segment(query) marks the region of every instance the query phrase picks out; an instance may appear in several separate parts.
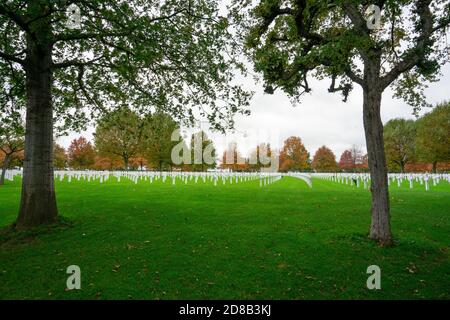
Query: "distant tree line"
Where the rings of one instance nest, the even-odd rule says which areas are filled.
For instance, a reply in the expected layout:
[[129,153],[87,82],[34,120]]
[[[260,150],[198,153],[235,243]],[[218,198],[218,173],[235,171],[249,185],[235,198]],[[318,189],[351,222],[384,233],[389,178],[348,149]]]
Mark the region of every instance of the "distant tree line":
[[[55,169],[130,170],[140,170],[144,169],[159,170],[205,171],[212,168],[228,169],[232,171],[251,171],[255,172],[270,168],[275,156],[278,160],[278,171],[283,172],[295,171],[310,172],[368,172],[368,157],[359,146],[353,145],[342,153],[338,162],[332,150],[325,145],[319,148],[311,158],[300,137],[292,136],[286,139],[281,150],[273,150],[269,143],[260,143],[245,158],[241,153],[236,142],[230,143],[220,159],[221,165],[217,165],[218,156],[212,140],[202,130],[193,134],[182,142],[190,157],[192,164],[172,164],[171,151],[181,141],[172,141],[172,135],[179,125],[167,114],[160,112],[141,116],[127,108],[121,108],[98,119],[93,143],[82,137],[73,140],[67,150],[55,143],[54,148],[54,165]],[[438,105],[430,112],[415,120],[392,119],[384,125],[384,142],[389,172],[450,171],[450,104],[446,102]],[[18,121],[4,121],[0,134],[0,161],[3,169],[0,178],[0,186],[3,182],[6,168],[23,166],[23,125]],[[210,147],[214,163],[206,163],[201,155]],[[194,149],[197,143],[201,148]],[[202,161],[194,163],[194,159]]]
[[[173,147],[180,143],[184,144],[185,150],[189,150],[188,145],[185,141],[177,141],[171,136],[179,127],[178,123],[170,116],[161,112],[141,116],[127,108],[121,108],[113,112],[107,114],[100,118],[97,124],[92,143],[82,136],[73,140],[67,150],[58,144],[54,144],[54,167],[58,169],[72,168],[82,170],[86,169],[99,170],[140,170],[147,169],[160,171],[164,170],[203,171],[216,166],[216,161],[212,164],[199,163],[185,164],[174,164],[171,155]],[[213,149],[212,155],[216,154],[212,142],[203,131],[191,135],[192,145],[196,135],[201,135],[203,142],[203,148],[211,144]]]
[[395,119],[388,121],[384,127],[384,137],[385,149],[388,167],[391,172],[422,171],[429,171],[436,172],[440,169],[442,171],[450,171],[450,102],[445,102],[438,105],[430,112],[415,120]]
[[0,162],[1,166],[0,181],[0,185],[4,184],[6,169],[17,166],[22,166],[24,155],[24,138],[25,130],[20,113],[16,112],[0,113]]
[[[450,171],[450,102],[444,102],[439,104],[430,112],[423,115],[416,120],[394,119],[386,123],[384,127],[384,144],[389,172],[427,172]],[[353,145],[342,153],[337,163],[335,153],[325,145],[318,149],[311,160],[310,154],[303,144],[300,137],[288,137],[284,143],[282,150],[278,152],[279,160],[279,171],[284,172],[292,171],[339,172],[369,172],[368,156],[359,146]],[[222,157],[222,168],[237,171],[257,171],[267,166],[260,163],[253,165],[251,159],[261,150],[268,150],[267,154],[278,153],[270,149],[270,144],[261,144],[251,153],[250,158],[243,158],[237,147],[237,143],[232,143],[224,153]],[[232,152],[236,161],[232,164],[226,164],[226,154]]]

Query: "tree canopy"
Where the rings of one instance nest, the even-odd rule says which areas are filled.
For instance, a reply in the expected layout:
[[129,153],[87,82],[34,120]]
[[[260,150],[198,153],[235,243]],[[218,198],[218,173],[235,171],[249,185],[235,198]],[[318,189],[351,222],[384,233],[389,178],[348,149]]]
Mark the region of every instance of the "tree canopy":
[[384,140],[388,166],[393,169],[399,168],[402,173],[405,169],[405,165],[413,160],[415,156],[415,150],[416,128],[415,122],[413,120],[397,119],[389,120],[384,127]]
[[124,170],[128,169],[130,159],[138,155],[142,149],[142,138],[144,127],[144,121],[137,113],[127,108],[122,108],[106,114],[97,122],[96,130],[94,135],[95,145],[100,155],[105,156],[117,156],[121,158],[123,162]]
[[336,157],[332,150],[325,146],[323,146],[317,150],[313,158],[312,164],[312,168],[318,172],[335,172],[338,168],[337,162],[336,161]]
[[436,171],[437,162],[442,161],[448,161],[450,158],[450,102],[445,102],[436,106],[434,110],[422,116],[417,122],[417,136],[416,140],[418,156],[421,160],[431,162],[433,165],[433,171]]
[[91,143],[87,139],[83,137],[79,137],[78,139],[74,139],[71,143],[68,149],[68,160],[70,167],[77,170],[84,169],[89,169],[95,162],[95,151]]
[[304,171],[310,169],[310,161],[309,159],[310,155],[303,144],[301,138],[293,136],[285,140],[283,147],[280,152],[280,171],[286,172],[289,171]]
[[56,143],[54,143],[54,149],[53,147],[54,157],[54,168],[57,169],[61,170],[62,169],[66,169],[68,166],[68,156],[66,150],[60,145]]
[[217,153],[214,144],[212,140],[208,138],[207,134],[202,130],[193,134],[192,133],[190,144],[191,158],[192,164],[189,166],[191,170],[196,171],[205,171],[208,169],[213,169],[216,167],[217,157]]
[[[173,0],[153,1],[106,0],[68,1],[35,0],[31,1],[12,0],[0,4],[0,31],[4,36],[0,40],[0,87],[9,87],[3,94],[14,97],[16,109],[25,105],[24,70],[32,62],[27,54],[29,39],[35,39],[39,45],[48,45],[52,50],[53,90],[54,109],[60,129],[77,129],[85,125],[90,116],[98,115],[115,106],[128,106],[138,109],[159,109],[182,121],[192,121],[196,115],[207,117],[215,126],[224,127],[232,125],[232,113],[247,113],[241,108],[248,103],[249,94],[238,86],[230,85],[236,60],[225,53],[230,44],[227,19],[219,16],[217,1],[192,0],[186,1]],[[68,23],[67,7],[75,3],[80,9],[81,15],[80,28],[71,28]]]
[[352,172],[367,169],[368,163],[367,164],[368,159],[367,155],[364,155],[361,149],[358,145],[352,145],[350,149],[345,150],[341,155],[340,160],[338,164],[341,169],[348,172]]
[[[368,85],[361,67],[364,61],[379,62],[381,68],[380,85],[381,90],[393,84],[395,95],[403,99],[417,110],[421,107],[427,105],[423,92],[426,82],[438,80],[440,66],[448,61],[447,46],[445,39],[446,29],[450,22],[450,1],[414,0],[379,0],[375,1],[353,0],[318,1],[296,0],[261,0],[256,2],[246,1],[233,1],[232,14],[244,29],[243,40],[256,70],[262,73],[267,94],[279,88],[297,100],[304,94],[313,91],[307,78],[330,79],[329,92],[340,92],[346,102],[354,83],[364,86]],[[380,17],[370,17],[370,5],[376,5],[380,10]],[[378,20],[372,25],[372,19]]]
[[171,168],[174,164],[171,156],[172,150],[178,142],[176,141],[172,141],[172,134],[178,129],[179,125],[170,115],[160,112],[147,115],[144,120],[144,124],[142,136],[142,154],[148,161],[150,165],[161,171],[164,169]]

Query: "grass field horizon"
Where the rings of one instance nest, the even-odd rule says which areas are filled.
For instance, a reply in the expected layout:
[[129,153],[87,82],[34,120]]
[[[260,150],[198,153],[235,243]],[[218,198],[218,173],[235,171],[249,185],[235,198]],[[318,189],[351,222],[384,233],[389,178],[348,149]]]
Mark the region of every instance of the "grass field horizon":
[[[361,188],[313,178],[313,189],[297,178],[285,177],[270,185],[260,189],[259,180],[214,186],[211,182],[165,184],[160,181],[135,183],[125,180],[118,182],[113,178],[101,184],[97,181],[55,181],[60,215],[71,222],[72,226],[20,239],[5,239],[5,230],[0,239],[0,299],[424,299],[450,299],[450,184],[443,182],[427,191],[418,184],[411,191],[406,180],[399,189],[396,184],[391,186],[392,229],[395,237],[395,247],[382,248],[366,238],[370,222],[370,192]],[[17,215],[20,197],[20,178],[0,188],[0,228],[4,229],[13,223]],[[81,266],[82,290],[65,291],[68,265]],[[380,265],[382,290],[368,290],[366,269],[371,265]]]

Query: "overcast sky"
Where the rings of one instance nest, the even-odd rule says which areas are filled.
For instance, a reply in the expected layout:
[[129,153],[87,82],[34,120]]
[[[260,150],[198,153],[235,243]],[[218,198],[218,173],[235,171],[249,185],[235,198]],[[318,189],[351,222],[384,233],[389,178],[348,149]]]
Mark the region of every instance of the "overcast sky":
[[[264,94],[261,83],[255,83],[252,77],[243,80],[243,86],[256,92],[250,106],[251,116],[236,116],[236,133],[225,138],[219,134],[211,134],[220,155],[229,141],[237,141],[239,149],[245,156],[258,141],[262,142],[267,141],[271,143],[274,148],[280,148],[284,140],[290,136],[299,136],[302,140],[312,157],[317,149],[323,145],[330,147],[335,153],[338,161],[342,152],[353,144],[359,145],[365,151],[365,144],[362,115],[362,90],[356,85],[347,102],[343,103],[341,94],[331,94],[326,91],[329,86],[329,81],[310,81],[313,90],[311,94],[304,95],[301,105],[293,106],[290,100],[281,90],[272,95]],[[412,108],[401,100],[393,99],[391,90],[386,90],[383,96],[382,108],[381,112],[383,123],[397,117],[413,119]],[[429,102],[433,104],[450,99],[450,66],[446,65],[442,70],[443,75],[440,82],[432,84],[426,93]],[[89,128],[86,132],[77,133],[73,131],[69,136],[58,139],[59,143],[67,148],[72,139],[82,135],[91,140],[93,128]],[[422,114],[430,110],[421,110]]]

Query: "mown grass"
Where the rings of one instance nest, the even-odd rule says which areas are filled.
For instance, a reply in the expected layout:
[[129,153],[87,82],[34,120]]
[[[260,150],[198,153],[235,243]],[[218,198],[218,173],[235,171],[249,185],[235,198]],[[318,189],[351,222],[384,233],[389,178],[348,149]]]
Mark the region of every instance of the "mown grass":
[[[418,183],[412,191],[405,182],[401,188],[391,186],[392,226],[397,244],[392,248],[381,248],[366,239],[370,220],[370,195],[367,190],[315,179],[311,190],[300,179],[284,178],[268,187],[260,188],[257,181],[214,186],[210,183],[171,184],[109,180],[105,183],[77,181],[56,183],[60,214],[68,221],[63,227],[51,228],[32,233],[11,236],[11,232],[5,229],[0,234],[0,298],[5,299],[393,299],[450,298],[450,184],[444,182],[427,192]],[[17,180],[0,188],[0,227],[8,227],[17,215],[21,182]],[[81,268],[82,290],[66,291],[66,267],[77,264]],[[367,267],[374,264],[380,266],[382,274],[381,290],[370,291],[366,287]]]

